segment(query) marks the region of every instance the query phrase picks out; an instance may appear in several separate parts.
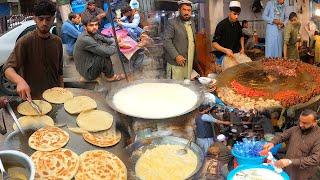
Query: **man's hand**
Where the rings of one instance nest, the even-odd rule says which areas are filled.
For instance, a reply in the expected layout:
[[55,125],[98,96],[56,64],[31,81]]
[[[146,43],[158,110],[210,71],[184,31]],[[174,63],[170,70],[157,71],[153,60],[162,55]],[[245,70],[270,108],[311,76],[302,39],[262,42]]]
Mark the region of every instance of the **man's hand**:
[[209,88],[209,92],[211,93],[215,91],[217,87],[216,88],[216,83],[212,81],[208,86]]
[[25,100],[31,101],[32,100],[31,95],[31,90],[29,86],[26,82],[25,80],[22,80],[18,82],[17,85],[17,92],[22,99]]
[[1,97],[0,98],[0,108],[4,108],[8,102],[8,101],[7,97],[3,96]]
[[281,25],[281,21],[279,19],[275,19],[274,18],[273,23],[277,25]]
[[117,26],[122,27],[122,22],[120,21],[116,23],[119,25]]
[[226,55],[234,59],[235,58],[232,50],[228,49],[226,49],[225,52]]
[[268,143],[264,145],[263,148],[269,151],[274,147],[274,144],[272,143]]
[[288,159],[281,159],[277,161],[273,164],[277,167],[280,168],[284,168],[290,165],[291,163],[292,162]]
[[245,55],[245,52],[244,48],[241,48],[240,53],[241,54]]
[[178,65],[183,66],[185,65],[186,60],[182,55],[178,55],[175,59]]

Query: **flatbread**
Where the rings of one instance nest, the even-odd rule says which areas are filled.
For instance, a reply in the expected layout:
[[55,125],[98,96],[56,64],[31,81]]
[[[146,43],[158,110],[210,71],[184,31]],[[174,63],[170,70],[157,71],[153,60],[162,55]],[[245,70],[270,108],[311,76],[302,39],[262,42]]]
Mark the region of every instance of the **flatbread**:
[[62,149],[57,150],[49,152],[45,152],[37,151],[31,155],[31,158],[34,163],[36,171],[35,176],[35,180],[39,179],[40,180],[44,179],[49,180],[59,180],[57,179],[65,180],[69,180],[73,178],[77,171],[80,163],[79,156],[71,150],[62,148]]
[[106,147],[115,145],[116,144],[120,141],[121,137],[121,132],[119,131],[110,130],[106,130],[104,131],[103,131],[95,133],[86,133],[82,134],[83,138],[88,142],[96,146],[102,147]]
[[[54,126],[54,122],[52,118],[50,116],[44,115],[42,116],[23,116],[18,119],[19,123],[21,124],[22,128],[33,127],[39,128],[47,126]],[[15,123],[13,125],[13,129],[16,130],[18,129]]]
[[29,140],[28,142],[30,147],[36,150],[41,151],[52,151],[61,148],[66,145],[69,139],[69,134],[61,129],[56,127],[52,127],[48,126],[49,127],[42,128],[33,133],[29,138]]
[[88,111],[85,111],[79,114],[76,120],[79,127],[90,132],[96,132],[109,129],[112,125],[113,121],[113,116],[109,113],[104,111],[98,110],[92,110]]
[[48,89],[43,92],[42,97],[47,101],[51,103],[57,104],[61,104],[64,103],[69,100],[73,98],[73,93],[64,88],[58,87],[53,87],[55,88]]
[[80,113],[84,111],[91,110],[97,108],[97,105],[95,101],[91,98],[87,96],[78,96],[69,100],[64,103],[64,107],[67,112],[71,114],[76,114]]
[[69,130],[75,133],[80,134],[87,133],[89,132],[78,127],[68,127]]
[[45,101],[41,100],[33,100],[34,103],[38,105],[42,113],[40,114],[32,107],[30,102],[26,101],[18,105],[17,109],[18,113],[22,114],[23,115],[29,116],[44,115],[51,111],[52,109],[52,108],[51,104]]
[[111,153],[107,151],[101,150],[91,150],[93,151],[88,151],[81,154],[80,157],[80,165],[77,173],[75,177],[75,180],[86,180],[90,179],[99,180],[126,180],[127,178],[127,170],[125,165],[124,164],[118,157]]
[[143,83],[139,84],[133,85],[122,89],[113,96],[113,103],[118,110],[123,113],[131,116],[148,119],[160,119],[178,116],[183,114],[191,110],[196,104],[198,100],[197,94],[190,89],[179,84],[163,83]]

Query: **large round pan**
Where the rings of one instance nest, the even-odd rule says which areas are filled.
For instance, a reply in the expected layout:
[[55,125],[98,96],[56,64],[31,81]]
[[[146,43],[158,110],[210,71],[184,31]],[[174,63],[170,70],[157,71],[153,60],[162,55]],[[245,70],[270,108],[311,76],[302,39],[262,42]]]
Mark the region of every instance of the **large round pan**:
[[[190,82],[186,83],[183,81],[178,81],[170,79],[149,79],[147,80],[140,80],[127,83],[121,85],[111,90],[106,98],[107,98],[107,102],[110,107],[116,111],[126,115],[131,116],[142,119],[164,119],[176,117],[186,114],[196,109],[204,100],[204,95],[203,91],[200,86],[201,85],[197,86],[195,82]],[[182,113],[170,116],[163,118],[164,117],[159,118],[153,117],[147,117],[142,114],[138,116],[134,116],[129,114],[128,113],[117,108],[113,102],[113,97],[116,93],[125,88],[134,85],[141,84],[143,83],[166,83],[179,84],[193,91],[197,96],[197,103],[191,108]]]

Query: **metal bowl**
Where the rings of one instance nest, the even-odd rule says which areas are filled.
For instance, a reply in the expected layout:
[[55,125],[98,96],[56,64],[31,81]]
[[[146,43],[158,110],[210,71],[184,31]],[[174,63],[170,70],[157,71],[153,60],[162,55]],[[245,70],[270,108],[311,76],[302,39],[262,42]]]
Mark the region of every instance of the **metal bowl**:
[[27,170],[28,174],[28,178],[29,180],[33,180],[35,175],[35,167],[30,157],[23,153],[15,150],[3,150],[5,151],[0,151],[0,157],[3,164],[11,164],[21,166],[25,168]]
[[[135,166],[138,160],[143,153],[148,149],[152,149],[156,147],[158,145],[164,145],[168,144],[173,145],[180,145],[185,146],[188,142],[188,140],[186,139],[173,136],[166,136],[162,137],[156,137],[148,138],[137,141],[134,143],[126,147],[126,149],[130,155],[131,165],[128,169],[128,173],[130,173],[134,178],[139,179],[135,174]],[[196,155],[198,160],[196,169],[193,171],[187,179],[191,179],[196,177],[203,164],[204,160],[204,154],[200,147],[194,143],[192,142],[190,147],[189,147]]]
[[[123,84],[118,87],[113,88],[109,93],[107,97],[107,102],[110,107],[116,111],[126,115],[131,116],[142,119],[164,119],[176,117],[186,114],[194,110],[198,107],[200,106],[204,99],[204,95],[203,90],[193,82],[188,83],[184,83],[184,81],[180,81],[169,79],[149,79],[145,80],[140,80]],[[197,101],[195,105],[191,108],[182,113],[178,114],[168,117],[162,118],[164,117],[158,118],[152,117],[146,117],[143,115],[135,116],[128,114],[128,113],[117,108],[113,102],[113,97],[116,93],[125,88],[134,85],[141,84],[144,83],[166,83],[179,84],[193,91],[197,96]]]

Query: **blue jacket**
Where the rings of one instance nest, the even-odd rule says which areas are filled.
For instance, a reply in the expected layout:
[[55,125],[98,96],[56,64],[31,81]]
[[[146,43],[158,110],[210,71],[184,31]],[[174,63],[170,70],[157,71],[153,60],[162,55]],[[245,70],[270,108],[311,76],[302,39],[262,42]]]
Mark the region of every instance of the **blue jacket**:
[[63,23],[61,31],[61,37],[63,44],[66,44],[67,46],[67,52],[69,55],[73,55],[73,53],[74,45],[78,37],[83,31],[84,30],[82,25],[81,25],[78,27],[72,22],[69,20],[68,20]]

